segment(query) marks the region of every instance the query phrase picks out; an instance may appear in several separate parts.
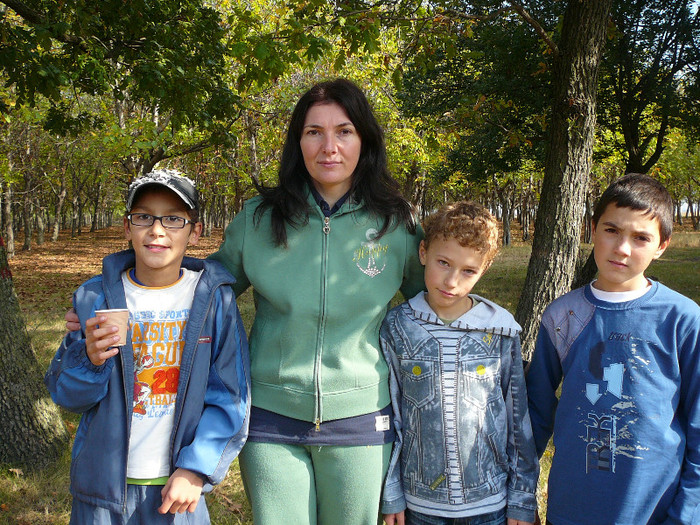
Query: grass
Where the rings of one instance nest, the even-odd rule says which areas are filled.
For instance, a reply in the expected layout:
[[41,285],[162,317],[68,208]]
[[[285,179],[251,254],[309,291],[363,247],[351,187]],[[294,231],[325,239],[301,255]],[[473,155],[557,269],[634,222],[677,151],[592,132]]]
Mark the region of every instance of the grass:
[[[100,260],[108,253],[127,247],[118,227],[84,235],[77,239],[62,237],[56,243],[48,243],[31,251],[18,253],[10,262],[16,289],[35,351],[41,368],[46,370],[64,332],[63,316],[70,303],[72,292],[85,280],[100,271]],[[70,454],[67,449],[62,457],[49,468],[39,472],[27,472],[0,465],[0,525],[65,525],[70,515],[69,476]],[[697,269],[700,261],[700,232],[679,232],[674,235],[671,246],[664,255],[649,268],[649,274],[700,303],[700,273]],[[493,265],[478,284],[473,292],[491,299],[514,312],[525,277],[531,247],[523,242],[502,249]],[[206,498],[214,525],[239,525],[252,523],[250,509],[245,497],[236,461],[225,481]],[[221,231],[216,231],[211,238],[201,240],[200,245],[190,250],[190,255],[203,257],[214,251],[221,241]],[[238,301],[245,325],[250,328],[254,313],[252,294],[249,290]],[[546,479],[552,452],[550,447],[541,461],[542,471],[538,500],[543,511],[546,494]],[[74,433],[79,417],[64,411],[63,416],[70,431]]]

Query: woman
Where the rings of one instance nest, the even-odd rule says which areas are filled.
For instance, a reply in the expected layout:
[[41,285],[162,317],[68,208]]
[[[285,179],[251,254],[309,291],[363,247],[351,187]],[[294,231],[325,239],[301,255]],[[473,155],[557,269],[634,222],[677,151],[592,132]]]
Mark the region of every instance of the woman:
[[236,294],[253,285],[257,308],[250,339],[253,412],[249,440],[239,458],[242,474],[256,524],[323,524],[366,525],[377,521],[381,488],[393,442],[387,367],[381,356],[377,335],[388,304],[399,288],[409,297],[423,288],[422,271],[418,258],[419,235],[409,207],[387,169],[383,134],[362,91],[351,82],[341,79],[316,85],[301,97],[293,111],[281,160],[278,187],[259,188],[261,195],[248,201],[226,230],[224,244],[212,257],[223,262],[236,278]]
[[249,339],[250,344],[253,410],[248,441],[239,457],[243,481],[256,524],[324,524],[365,525],[377,522],[382,484],[388,465],[393,440],[387,366],[379,349],[378,332],[389,302],[399,289],[409,298],[424,287],[417,249],[423,234],[414,221],[410,204],[402,197],[387,168],[383,134],[362,91],[350,81],[340,79],[316,85],[301,97],[292,113],[279,171],[279,184],[273,188],[259,187],[260,196],[249,200],[227,228],[221,248],[211,257],[222,262],[236,278],[236,296],[253,285],[257,312]]

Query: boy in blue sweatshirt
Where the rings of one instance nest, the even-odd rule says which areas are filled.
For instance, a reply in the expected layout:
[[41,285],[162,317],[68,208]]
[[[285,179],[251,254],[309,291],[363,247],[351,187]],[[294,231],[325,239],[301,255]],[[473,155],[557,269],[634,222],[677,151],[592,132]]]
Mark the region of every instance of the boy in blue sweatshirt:
[[[102,274],[87,281],[76,292],[72,301],[82,328],[66,335],[44,379],[55,403],[82,415],[73,446],[71,473],[72,525],[131,523],[165,524],[209,524],[209,518],[203,494],[224,478],[230,464],[241,449],[247,436],[250,399],[247,340],[232,290],[233,278],[219,263],[185,257],[186,246],[197,243],[203,226],[198,220],[198,194],[192,181],[173,170],[157,170],[134,181],[128,189],[124,233],[134,248],[104,258]],[[131,329],[125,345],[117,347],[116,327],[105,325],[106,317],[95,310],[127,308]]]
[[[549,477],[547,521],[553,525],[614,524],[700,524],[700,308],[695,302],[644,276],[645,269],[669,246],[673,221],[673,202],[663,185],[647,175],[630,174],[612,183],[599,200],[592,219],[594,255],[599,277],[590,284],[561,296],[545,310],[527,380],[530,414],[538,452],[541,456],[553,432],[555,452]],[[555,395],[561,381],[561,397]]]
[[519,336],[521,329],[507,310],[470,292],[497,255],[499,236],[497,222],[487,209],[476,203],[464,201],[444,206],[425,221],[425,240],[420,243],[419,256],[423,265],[426,290],[388,312],[380,332],[381,345],[390,368],[390,385],[397,435],[383,495],[382,511],[387,525],[459,525],[522,525],[534,522],[538,466],[528,413]]

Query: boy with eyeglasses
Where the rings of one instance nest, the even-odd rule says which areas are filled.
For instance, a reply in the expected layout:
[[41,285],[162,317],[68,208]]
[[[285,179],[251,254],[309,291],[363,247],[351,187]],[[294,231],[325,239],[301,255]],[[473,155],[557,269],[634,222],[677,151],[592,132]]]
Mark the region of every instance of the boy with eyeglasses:
[[[188,244],[197,244],[203,225],[198,220],[198,194],[192,181],[173,170],[157,170],[134,181],[128,191],[123,231],[134,248],[105,257],[102,274],[87,281],[75,292],[73,301],[82,329],[66,335],[44,379],[55,403],[82,415],[73,446],[71,476],[72,509],[71,524],[147,523],[151,524],[210,523],[203,494],[221,481],[246,440],[250,407],[249,357],[246,337],[232,288],[234,279],[218,262],[184,257]],[[125,345],[117,348],[117,327],[103,325],[107,319],[95,310],[128,308],[131,329]]]

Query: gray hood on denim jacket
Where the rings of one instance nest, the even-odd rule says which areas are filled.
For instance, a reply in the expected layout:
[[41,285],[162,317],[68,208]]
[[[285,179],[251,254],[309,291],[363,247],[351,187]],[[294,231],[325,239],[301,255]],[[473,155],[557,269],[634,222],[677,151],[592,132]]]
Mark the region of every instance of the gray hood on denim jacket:
[[[474,301],[474,307],[452,322],[449,326],[469,331],[480,331],[513,337],[520,333],[522,328],[508,311],[491,301],[475,294],[469,294]],[[421,292],[408,301],[410,306],[417,317],[425,321],[437,324],[444,324],[430,306],[425,298],[425,292]]]

